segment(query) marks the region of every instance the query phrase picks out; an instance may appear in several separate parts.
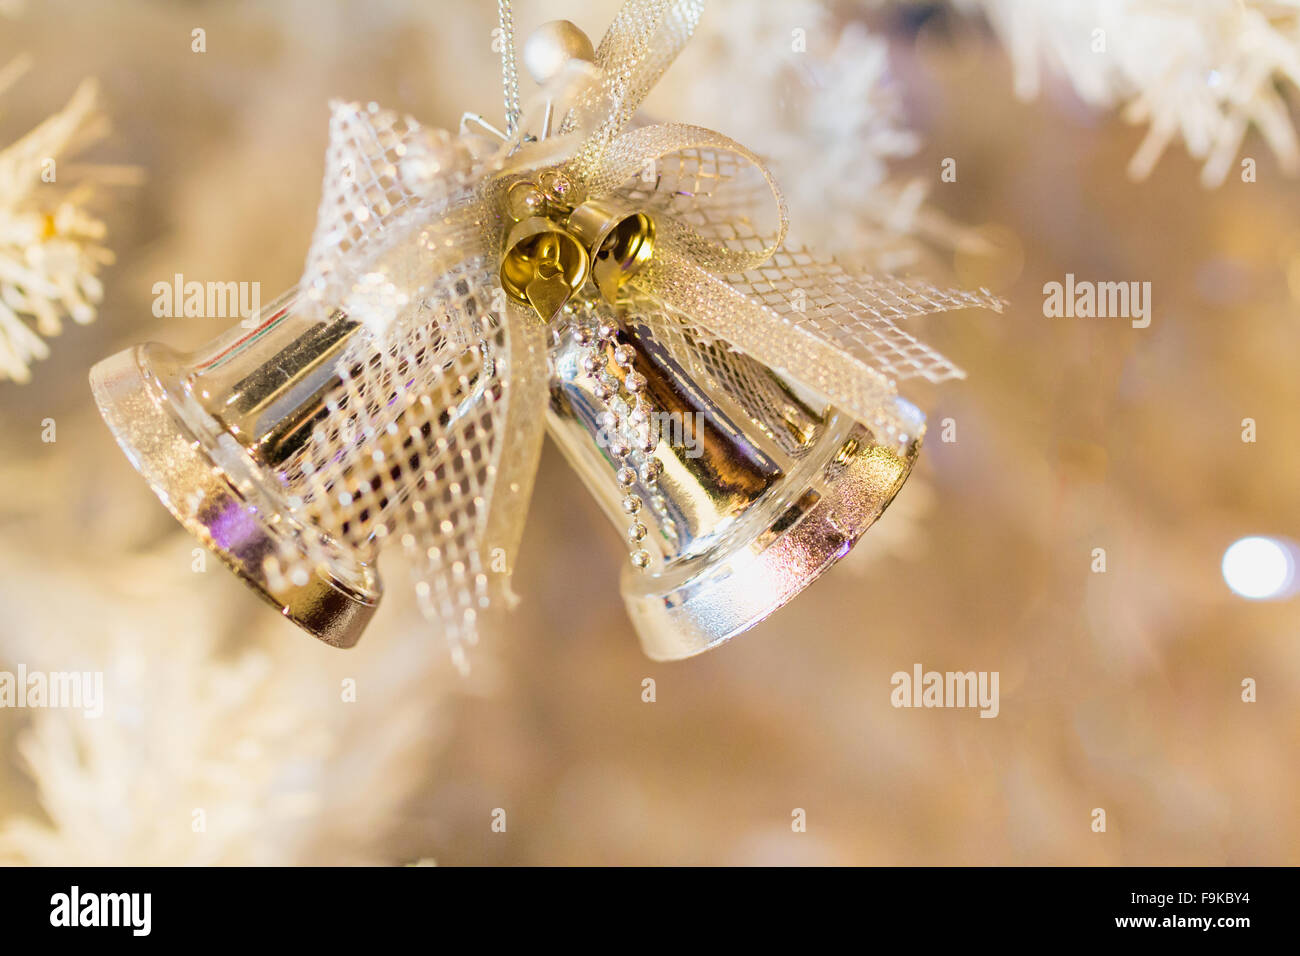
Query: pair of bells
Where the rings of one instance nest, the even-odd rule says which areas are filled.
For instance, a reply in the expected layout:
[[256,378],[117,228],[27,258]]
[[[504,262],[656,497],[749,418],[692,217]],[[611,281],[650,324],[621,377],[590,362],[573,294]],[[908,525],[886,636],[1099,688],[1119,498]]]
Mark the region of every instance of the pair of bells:
[[[924,416],[899,398],[892,417],[905,423],[906,434],[852,419],[794,381],[721,343],[688,343],[654,304],[625,294],[617,344],[633,347],[653,421],[674,423],[684,431],[658,443],[659,474],[651,532],[642,544],[654,555],[648,572],[625,566],[621,586],[625,605],[647,655],[656,660],[682,659],[707,650],[762,621],[843,556],[896,496],[919,450]],[[97,404],[120,447],[174,516],[285,617],[324,642],[344,648],[355,644],[383,596],[373,550],[363,554],[334,539],[311,550],[310,573],[277,581],[270,559],[328,536],[289,505],[305,494],[299,462],[306,439],[347,393],[338,362],[364,327],[339,309],[326,322],[304,321],[296,291],[276,303],[255,332],[237,327],[191,355],[152,342],[125,350],[96,364],[89,375]],[[591,372],[575,335],[552,337],[550,395],[545,414],[550,435],[621,535],[627,520],[601,413],[599,373]],[[517,245],[520,277],[546,276],[546,263],[566,261],[581,236],[599,238],[570,214],[566,228],[527,232]],[[489,389],[468,391],[454,413],[471,421],[485,413]],[[368,451],[358,443],[342,466],[368,468]],[[604,232],[617,252],[626,215]],[[432,455],[443,431],[432,428],[422,453]]]
[[549,198],[538,185],[523,181],[512,184],[507,194],[507,207],[516,221],[506,234],[500,270],[501,286],[512,299],[531,308],[543,322],[549,323],[557,316],[565,304],[590,278],[607,301],[614,302],[622,285],[652,258],[655,240],[654,221],[647,215],[605,200],[589,200],[570,210],[557,198]]
[[[650,571],[625,566],[620,587],[628,614],[649,658],[674,661],[706,651],[761,622],[844,556],[896,496],[918,453],[925,417],[901,398],[878,422],[859,422],[793,380],[717,341],[698,340],[635,290],[622,298],[615,346],[631,346],[649,420],[667,428],[669,440],[657,443],[653,516],[643,512]],[[355,645],[384,592],[374,563],[378,546],[362,553],[308,523],[291,504],[307,495],[300,460],[312,431],[349,397],[339,363],[364,325],[337,308],[325,322],[304,321],[297,291],[272,305],[255,331],[237,327],[190,355],[150,342],[119,353],[94,365],[89,376],[98,407],[127,458],[178,520],[283,616],[319,639],[338,648]],[[607,200],[567,201],[567,183],[543,172],[538,183],[515,183],[507,196],[512,221],[503,243],[499,280],[507,294],[549,324],[589,280],[611,304],[654,253],[656,225],[648,215]],[[552,335],[547,425],[549,434],[622,536],[627,518],[606,429],[600,372],[593,371],[577,335]],[[547,24],[525,48],[525,59],[539,83],[572,57],[591,59],[590,43],[570,23]],[[468,388],[451,413],[469,423],[486,413],[491,389]],[[410,452],[431,459],[455,421],[411,432],[429,445]],[[278,557],[297,548],[311,568],[287,581],[275,573]],[[358,443],[340,451],[339,471],[367,469],[369,450]],[[457,355],[438,355],[452,368]]]

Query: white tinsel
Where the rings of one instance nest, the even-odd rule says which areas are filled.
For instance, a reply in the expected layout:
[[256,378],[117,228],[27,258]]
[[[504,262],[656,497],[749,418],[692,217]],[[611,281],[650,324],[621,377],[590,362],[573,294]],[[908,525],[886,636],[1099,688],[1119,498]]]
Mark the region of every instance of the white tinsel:
[[43,553],[37,562],[0,554],[0,592],[10,621],[0,629],[0,671],[95,672],[103,674],[103,715],[89,718],[80,708],[6,709],[0,715],[20,725],[11,766],[31,779],[41,808],[0,818],[0,865],[242,865],[398,862],[383,849],[441,737],[441,659],[433,643],[410,640],[377,653],[360,650],[345,655],[322,647],[254,601],[230,600],[239,586],[210,554],[206,573],[194,572],[189,540],[178,530],[154,550],[102,553],[100,572]]
[[[50,354],[45,339],[60,333],[65,317],[81,324],[92,322],[103,291],[97,272],[112,260],[112,253],[100,244],[106,233],[105,225],[86,210],[94,187],[88,180],[66,187],[59,170],[64,157],[98,133],[93,127],[97,95],[96,83],[87,79],[78,88],[64,109],[0,152],[0,380],[7,378],[22,382],[30,379],[30,364]],[[28,64],[23,58],[0,71],[0,94],[24,72]]]
[[1024,99],[1038,95],[1042,67],[1064,75],[1087,103],[1102,107],[1122,106],[1125,120],[1149,125],[1149,132],[1129,164],[1129,174],[1137,180],[1148,176],[1169,144],[1180,137],[1191,156],[1203,161],[1202,183],[1211,187],[1221,184],[1230,172],[1251,126],[1257,128],[1287,173],[1300,170],[1300,146],[1279,85],[1300,85],[1300,0],[1072,0],[1058,3],[1041,0],[957,0],[959,7],[983,9],[1014,61],[1016,93]]

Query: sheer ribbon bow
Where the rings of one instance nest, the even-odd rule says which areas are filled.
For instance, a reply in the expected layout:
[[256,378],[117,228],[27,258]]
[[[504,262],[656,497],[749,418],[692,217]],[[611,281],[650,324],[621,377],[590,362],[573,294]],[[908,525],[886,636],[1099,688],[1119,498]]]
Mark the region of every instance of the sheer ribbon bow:
[[[322,201],[300,291],[315,320],[346,316],[358,325],[338,366],[344,383],[302,455],[300,511],[320,529],[366,553],[397,537],[411,562],[421,609],[444,630],[459,664],[475,639],[477,616],[507,589],[540,449],[548,387],[547,350],[555,325],[504,294],[499,280],[505,239],[515,222],[508,191],[517,181],[559,183],[566,208],[596,199],[645,214],[655,223],[653,255],[620,286],[573,296],[565,317],[599,308],[640,309],[651,303],[657,319],[686,352],[722,343],[806,385],[849,414],[898,439],[916,438],[923,424],[897,396],[897,381],[917,376],[936,382],[963,373],[895,324],[907,316],[1000,303],[987,292],[944,291],[922,281],[851,276],[833,262],[785,246],[786,206],[770,169],[750,150],[715,131],[676,123],[642,125],[633,118],[639,104],[690,38],[703,8],[700,0],[628,0],[589,62],[573,61],[503,135],[470,121],[454,136],[370,106],[334,103]],[[507,78],[513,73],[513,39],[507,35]]]

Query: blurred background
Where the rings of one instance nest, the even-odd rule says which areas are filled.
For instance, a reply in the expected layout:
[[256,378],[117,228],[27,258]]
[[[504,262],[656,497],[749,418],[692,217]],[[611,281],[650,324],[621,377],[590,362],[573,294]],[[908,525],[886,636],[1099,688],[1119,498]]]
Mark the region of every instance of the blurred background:
[[[355,650],[331,650],[277,617],[213,558],[197,573],[195,547],[121,455],[93,406],[86,375],[94,361],[148,338],[190,350],[224,331],[228,319],[153,319],[151,285],[172,278],[260,282],[266,299],[296,282],[315,222],[331,97],[370,101],[454,130],[462,112],[501,113],[495,5],[440,2],[6,2],[0,8],[0,150],[61,110],[68,130],[57,183],[19,189],[15,151],[0,157],[0,286],[24,268],[70,269],[76,291],[63,319],[0,319],[0,627],[0,670],[103,670],[106,706],[99,721],[64,710],[0,709],[0,859],[13,863],[864,864],[1276,864],[1300,862],[1300,600],[1247,600],[1230,590],[1220,563],[1233,541],[1252,534],[1300,539],[1300,201],[1294,151],[1296,10],[1288,3],[1190,5],[1182,14],[1131,1],[1089,18],[1087,3],[711,2],[697,37],[647,101],[652,115],[714,127],[770,157],[790,197],[796,235],[859,266],[988,287],[1011,301],[1007,312],[930,316],[914,329],[968,371],[968,380],[907,392],[931,418],[921,462],[892,508],[848,557],[763,625],[703,657],[664,666],[643,658],[617,592],[623,542],[551,447],[545,451],[515,582],[524,604],[477,648],[469,678],[459,677],[392,570],[384,605]],[[892,708],[890,675],[923,668],[1000,672],[1001,714]],[[1043,285],[1078,279],[1151,282],[1152,322],[1043,316]],[[517,0],[519,36],[546,19],[570,18],[597,39],[617,9],[616,0]],[[98,99],[68,103],[84,77],[98,77]],[[807,811],[807,833],[791,832],[793,809]],[[507,811],[506,833],[491,831],[493,809]],[[657,702],[641,701],[646,677],[657,681]],[[1257,702],[1242,702],[1244,679],[1257,681]],[[1093,832],[1093,808],[1106,810],[1106,833]]]

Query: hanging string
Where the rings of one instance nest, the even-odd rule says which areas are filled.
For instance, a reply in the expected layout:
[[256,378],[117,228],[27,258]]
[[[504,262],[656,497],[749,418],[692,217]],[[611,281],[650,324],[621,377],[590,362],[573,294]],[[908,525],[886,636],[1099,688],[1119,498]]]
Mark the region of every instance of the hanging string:
[[520,97],[516,58],[516,51],[511,0],[498,0],[499,36],[501,51],[506,128],[507,135],[514,135],[518,124],[520,115]]

